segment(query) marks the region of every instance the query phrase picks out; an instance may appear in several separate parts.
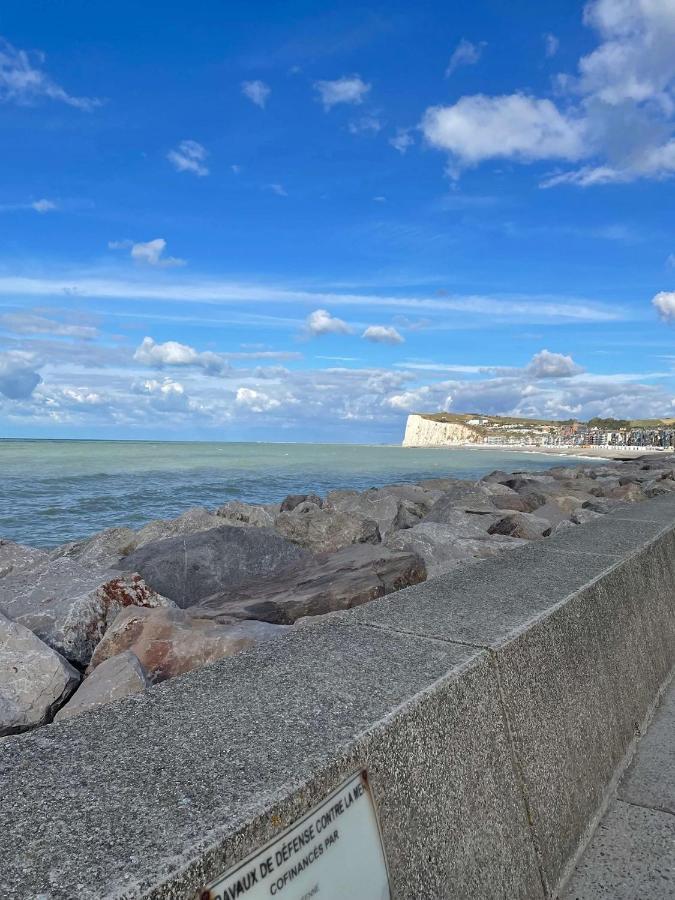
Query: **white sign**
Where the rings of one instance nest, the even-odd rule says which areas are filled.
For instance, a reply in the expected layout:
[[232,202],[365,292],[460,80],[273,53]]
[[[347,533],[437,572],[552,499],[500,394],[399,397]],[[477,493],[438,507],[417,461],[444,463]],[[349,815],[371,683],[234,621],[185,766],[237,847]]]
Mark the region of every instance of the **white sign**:
[[390,900],[387,869],[373,803],[364,773],[358,773],[343,784],[334,792],[276,839],[218,878],[198,894],[201,900],[260,900],[274,897],[286,900]]

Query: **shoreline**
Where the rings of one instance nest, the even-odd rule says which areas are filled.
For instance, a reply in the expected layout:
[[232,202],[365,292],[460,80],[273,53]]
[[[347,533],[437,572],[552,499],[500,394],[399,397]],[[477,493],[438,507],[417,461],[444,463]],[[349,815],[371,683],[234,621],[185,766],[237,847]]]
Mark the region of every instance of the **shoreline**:
[[662,456],[675,453],[675,450],[655,447],[626,448],[605,446],[596,446],[580,447],[572,446],[566,447],[500,444],[458,443],[450,445],[406,445],[403,449],[444,449],[448,450],[457,449],[469,449],[487,451],[498,451],[550,456],[571,457],[586,459],[626,460],[648,455]]

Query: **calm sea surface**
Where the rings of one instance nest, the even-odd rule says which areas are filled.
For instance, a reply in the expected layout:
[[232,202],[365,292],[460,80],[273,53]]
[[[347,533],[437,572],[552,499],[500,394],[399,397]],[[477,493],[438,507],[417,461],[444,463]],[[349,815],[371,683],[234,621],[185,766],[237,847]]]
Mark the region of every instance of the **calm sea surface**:
[[151,519],[172,517],[195,505],[215,507],[233,498],[256,502],[276,502],[289,493],[312,492],[322,493],[335,488],[365,488],[396,482],[443,476],[466,478],[479,477],[496,468],[537,470],[559,464],[578,464],[580,460],[529,453],[463,449],[405,449],[394,446],[242,443],[136,442],[0,440],[0,537],[35,546],[52,546],[113,526],[139,527]]

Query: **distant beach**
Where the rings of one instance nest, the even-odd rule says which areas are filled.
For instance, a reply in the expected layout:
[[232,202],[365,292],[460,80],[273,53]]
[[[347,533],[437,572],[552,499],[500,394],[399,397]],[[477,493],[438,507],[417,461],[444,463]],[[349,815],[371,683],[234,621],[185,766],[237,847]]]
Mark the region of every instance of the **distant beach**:
[[[675,452],[671,449],[665,449],[650,447],[625,448],[620,446],[571,446],[567,447],[505,444],[463,444],[456,447],[467,450],[496,451],[510,453],[556,456],[593,459],[622,460],[632,459],[649,454],[662,455]],[[408,448],[412,449],[424,449],[422,448]]]

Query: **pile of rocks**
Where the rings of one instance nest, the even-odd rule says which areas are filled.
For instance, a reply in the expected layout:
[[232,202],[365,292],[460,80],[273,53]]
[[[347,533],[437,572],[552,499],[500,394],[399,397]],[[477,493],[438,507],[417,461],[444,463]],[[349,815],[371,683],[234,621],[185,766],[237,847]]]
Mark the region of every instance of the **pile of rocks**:
[[364,491],[332,491],[324,499],[313,494],[288,496],[281,504],[261,506],[232,501],[213,511],[192,508],[176,519],[154,521],[138,531],[118,527],[46,552],[0,540],[0,735],[16,733],[80,713],[283,634],[300,619],[349,608],[379,598],[391,592],[591,520],[616,507],[675,490],[675,456],[659,454],[623,463],[553,468],[540,473],[496,471],[476,482],[442,478]]

